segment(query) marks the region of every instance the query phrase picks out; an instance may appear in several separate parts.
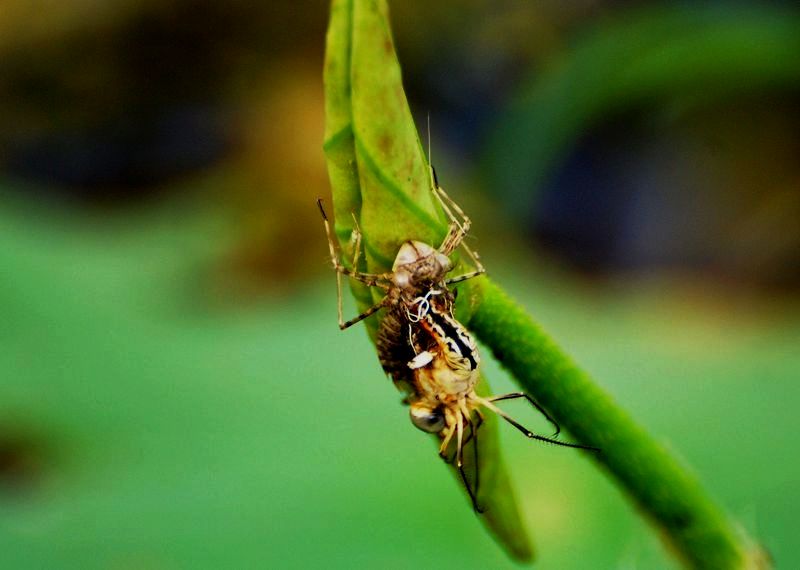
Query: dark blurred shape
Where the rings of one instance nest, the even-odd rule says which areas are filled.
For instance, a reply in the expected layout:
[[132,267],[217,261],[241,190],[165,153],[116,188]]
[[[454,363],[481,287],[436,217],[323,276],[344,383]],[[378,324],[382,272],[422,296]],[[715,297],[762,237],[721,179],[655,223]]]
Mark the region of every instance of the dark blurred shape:
[[558,41],[559,27],[572,20],[587,16],[585,9],[576,3],[554,7],[542,2],[520,2],[488,3],[477,0],[464,0],[455,11],[451,3],[395,3],[391,6],[398,52],[404,69],[404,86],[419,126],[424,128],[426,117],[430,113],[433,145],[452,149],[453,156],[460,156],[467,162],[475,158],[486,131],[491,129],[498,110],[512,94],[521,75],[531,67],[531,63],[549,55]]
[[531,71],[529,80],[516,93],[491,136],[486,155],[485,184],[518,222],[524,223],[542,246],[584,271],[600,274],[624,270],[692,269],[743,283],[794,287],[800,284],[800,233],[796,221],[800,208],[800,170],[796,158],[800,149],[800,12],[776,5],[754,4],[749,6],[657,7],[623,11],[589,27],[555,65]]
[[81,128],[45,133],[40,136],[12,141],[7,156],[6,170],[9,175],[38,183],[40,190],[68,194],[79,199],[107,204],[156,192],[161,184],[210,164],[224,156],[231,149],[232,138],[226,131],[222,110],[210,108],[187,109],[184,105],[174,109],[160,109],[152,114],[140,113],[133,117],[108,117],[109,122],[86,130]]
[[303,13],[322,2],[272,3],[189,1],[181,0],[154,4],[141,3],[118,10],[119,15],[98,21],[77,22],[46,37],[21,38],[0,54],[0,149],[6,174],[40,184],[40,190],[106,203],[150,194],[176,178],[213,164],[236,150],[242,127],[235,120],[241,106],[240,89],[257,77],[286,48],[295,54],[298,47],[285,23],[295,21],[298,31],[307,30],[314,45],[321,45],[325,13],[311,19]]
[[582,270],[596,273],[680,267],[737,280],[742,283],[786,287],[800,286],[800,169],[800,94],[770,97],[765,94],[759,98],[738,99],[676,110],[665,116],[632,112],[606,121],[588,131],[544,185],[529,224],[538,241]]
[[7,492],[12,495],[29,489],[38,481],[42,474],[43,464],[41,445],[34,439],[9,428],[0,428],[0,491]]

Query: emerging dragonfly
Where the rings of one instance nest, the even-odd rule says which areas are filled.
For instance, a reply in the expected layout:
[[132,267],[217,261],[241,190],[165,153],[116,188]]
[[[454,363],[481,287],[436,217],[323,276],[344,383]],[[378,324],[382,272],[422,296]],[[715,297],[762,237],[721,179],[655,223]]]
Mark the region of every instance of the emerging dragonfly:
[[[441,440],[439,455],[448,462],[455,462],[476,511],[483,512],[478,503],[478,429],[483,421],[482,408],[493,411],[530,438],[567,447],[596,450],[591,447],[554,440],[560,430],[554,419],[529,395],[519,392],[483,398],[476,393],[480,360],[476,344],[468,330],[452,316],[455,292],[450,290],[451,285],[482,275],[485,271],[477,256],[464,241],[471,224],[469,218],[439,185],[432,166],[430,172],[433,193],[450,221],[448,231],[439,248],[411,239],[401,245],[390,272],[377,274],[360,272],[357,268],[361,253],[361,235],[356,222],[353,232],[354,252],[351,267],[346,267],[341,261],[321,199],[318,203],[327,235],[331,260],[337,273],[338,311],[340,329],[345,329],[383,309],[387,309],[378,327],[377,346],[382,367],[392,378],[396,386],[407,394],[405,401],[410,407],[410,419],[416,427],[426,432],[437,434]],[[384,297],[371,307],[346,323],[342,315],[342,275],[385,291]],[[534,434],[496,406],[495,402],[525,397],[556,428],[553,438]],[[461,246],[475,265],[475,270],[461,275],[448,277],[454,266],[449,256]],[[474,485],[470,484],[464,469],[463,448],[473,439],[475,470]],[[448,450],[455,437],[455,453],[448,457]]]

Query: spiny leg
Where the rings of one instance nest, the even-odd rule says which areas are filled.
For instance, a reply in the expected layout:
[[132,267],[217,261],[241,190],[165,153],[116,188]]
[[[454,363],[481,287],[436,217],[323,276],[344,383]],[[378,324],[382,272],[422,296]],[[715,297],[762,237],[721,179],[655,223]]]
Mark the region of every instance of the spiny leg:
[[447,279],[445,284],[455,284],[484,274],[486,271],[480,261],[477,253],[475,252],[462,240],[460,246],[466,251],[476,268],[474,271],[458,276]]
[[448,228],[448,232],[438,249],[438,251],[448,256],[454,251],[455,251],[465,238],[466,234],[456,221],[451,221]]
[[[351,213],[353,224],[354,250],[352,264],[353,269],[357,271],[361,252],[362,234],[357,220],[355,214]],[[386,305],[386,298],[357,317],[344,324],[344,328],[348,327],[371,315],[382,306]],[[388,286],[376,282],[369,281],[365,282],[368,286],[376,286],[388,291]],[[340,321],[340,327],[342,326]]]
[[[440,451],[439,455],[444,462],[448,464],[453,464],[456,462],[457,454],[456,450],[453,451],[452,455],[448,457],[447,453],[448,449],[446,447],[445,449]],[[452,435],[456,435],[456,431],[454,428],[451,433],[451,438],[452,440]],[[448,448],[450,442],[448,440]]]
[[447,457],[447,452],[452,439],[456,432],[456,426],[460,420],[460,414],[457,409],[454,410],[448,407],[449,408],[445,408],[445,418],[446,427],[443,433],[444,435],[442,443],[440,446],[439,455],[446,463],[451,464],[456,460],[456,452],[453,453],[452,457]]
[[[484,420],[484,418],[480,410],[476,409],[475,411],[478,416],[478,420],[476,425],[475,426],[476,431],[482,424]],[[472,432],[470,432],[470,433],[465,440],[464,443],[465,447],[467,445],[473,436]]]
[[341,272],[339,269],[340,263],[336,251],[327,216],[324,210],[321,198],[317,198],[317,204],[322,216],[328,242],[330,257],[336,271],[337,299],[337,310],[338,322],[341,330],[343,327],[344,322],[343,315],[342,288],[341,283]]
[[[471,221],[453,199],[436,182],[434,192],[443,208],[453,223],[457,225],[460,231],[460,235],[454,236],[450,242],[446,240],[441,249],[442,253],[448,254],[460,246],[464,249],[476,267],[476,271],[456,278],[454,282],[462,281],[479,275],[485,273],[485,269],[480,261],[477,253],[475,252],[466,244],[465,239],[471,225]],[[460,223],[457,218],[453,213],[453,209],[462,218]],[[450,251],[443,251],[445,244]],[[453,234],[452,230],[448,235],[448,239]]]
[[478,505],[476,495],[469,483],[468,479],[464,470],[462,457],[463,439],[463,424],[461,411],[456,412],[457,418],[457,439],[456,462],[459,473],[466,488],[474,508],[477,512],[482,512]]
[[[449,231],[438,250],[447,256],[460,246],[464,249],[476,267],[476,271],[446,280],[448,284],[457,283],[480,275],[486,272],[477,254],[464,241],[471,225],[471,221],[460,208],[439,185],[433,168],[431,165],[431,183],[434,194],[451,222]],[[453,210],[461,217],[461,221],[454,215]]]
[[495,402],[520,398],[524,398],[544,416],[551,424],[556,429],[552,437],[557,437],[560,432],[560,426],[549,414],[545,409],[541,406],[529,395],[523,392],[515,392],[496,396],[488,398],[488,401]]
[[362,313],[350,320],[346,322],[341,322],[341,315],[339,325],[340,329],[343,330],[361,321],[370,316],[385,306],[389,303],[388,297],[384,297],[383,299]]
[[[455,217],[450,209],[451,208],[461,217],[462,221],[458,224],[465,238],[471,226],[471,220],[458,205],[444,190],[437,182],[435,192],[445,210],[454,222],[458,223],[456,216]],[[463,241],[456,245],[461,245],[466,251],[475,264],[479,272],[483,273],[484,269],[479,260],[479,256],[474,252]],[[449,204],[450,208],[447,207]]]
[[448,279],[444,282],[448,285],[453,285],[484,274],[486,269],[481,268],[481,269]]
[[448,232],[438,250],[442,253],[448,255],[454,251],[463,240],[469,228],[470,221],[467,219],[466,227],[457,219],[448,205],[439,193],[440,188],[434,167],[429,164],[430,182],[430,186],[433,193],[446,215],[450,221]]
[[[341,275],[344,274],[369,286],[374,286],[386,290],[391,286],[387,283],[391,278],[391,274],[372,274],[362,273],[345,267],[339,260],[329,221],[324,209],[321,198],[318,198],[317,203],[322,216],[328,242],[330,257],[336,271],[337,291],[337,310],[339,327],[343,330],[371,315],[385,305],[383,300],[350,321],[344,322],[343,315],[343,301]],[[357,267],[361,242],[361,234],[356,223],[354,232],[356,236],[355,250],[353,268]]]
[[457,466],[461,469],[463,465],[462,460],[463,431],[463,426],[461,414],[460,409],[457,413],[457,437],[456,460]]
[[478,254],[471,249],[466,243],[462,237],[460,245],[468,255],[476,268],[474,271],[447,279],[446,282],[447,285],[458,283],[484,274],[486,271],[479,259]]
[[[330,257],[336,271],[368,285],[378,287],[384,289],[389,289],[392,277],[392,272],[379,274],[371,273],[365,273],[345,267],[341,262],[336,252],[335,240],[334,240],[329,221],[323,207],[321,198],[318,198],[317,203],[323,218],[323,222],[328,240]],[[357,233],[356,242],[360,250],[361,238],[361,234],[356,225],[355,232]],[[354,261],[358,261],[360,256],[357,251]]]
[[[480,423],[477,426],[470,420],[471,433],[474,434],[473,439],[474,462],[475,484],[475,496],[478,498],[480,486],[480,474],[479,451],[478,428],[480,427]],[[476,502],[475,506],[476,510],[480,513],[484,512],[484,509],[481,509]],[[479,419],[482,424],[483,419],[479,415]]]
[[448,460],[447,455],[447,449],[453,436],[455,432],[451,425],[448,424],[447,432],[444,437],[442,444],[440,446],[439,454],[442,459],[447,463],[451,463],[452,459]]
[[487,399],[481,398],[480,403],[487,408],[493,411],[528,437],[528,438],[550,443],[560,446],[582,449],[599,452],[601,449],[591,446],[564,442],[536,434],[527,429],[500,409]]
[[[434,167],[430,165],[431,183],[431,187],[436,197],[449,219],[458,226],[462,234],[467,234],[471,225],[471,220],[467,217],[463,211],[446,193],[439,184]],[[453,211],[455,211],[461,219],[459,220]]]
[[[484,420],[483,416],[480,411],[476,409],[476,413],[478,417],[477,421],[473,422],[471,418],[467,420],[470,427],[470,431],[463,443],[463,446],[466,447],[470,441],[474,440],[473,443],[473,454],[475,479],[474,492],[476,498],[478,498],[480,486],[480,476],[479,449],[478,430],[481,426]],[[480,508],[475,500],[474,506],[477,512],[481,513],[485,512],[485,509]]]
[[455,221],[450,223],[448,233],[438,249],[439,252],[449,256],[454,251],[460,246],[465,250],[475,266],[476,270],[465,274],[447,279],[445,284],[452,284],[461,282],[476,277],[485,273],[485,269],[479,260],[478,255],[469,248],[464,241],[466,235]]

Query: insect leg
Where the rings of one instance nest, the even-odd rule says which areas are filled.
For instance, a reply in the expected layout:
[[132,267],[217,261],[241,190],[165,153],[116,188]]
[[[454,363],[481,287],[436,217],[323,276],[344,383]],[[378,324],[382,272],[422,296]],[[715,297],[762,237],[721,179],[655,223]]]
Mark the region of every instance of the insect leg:
[[470,277],[466,277],[462,278],[462,280],[485,273],[485,269],[479,259],[479,255],[475,252],[463,241],[460,245],[467,253],[475,265],[477,270]]
[[458,417],[457,432],[457,441],[456,462],[459,473],[470,498],[474,509],[480,513],[485,512],[478,506],[477,495],[477,486],[474,490],[469,482],[465,472],[462,458],[463,442],[463,425],[461,412],[457,412]]
[[[462,234],[467,234],[471,225],[471,220],[467,217],[463,211],[449,196],[438,183],[438,179],[434,169],[431,165],[430,169],[431,173],[431,186],[434,193],[442,208],[448,217],[459,229]],[[457,215],[459,216],[454,215],[454,210]]]
[[563,442],[548,437],[535,434],[520,424],[500,409],[487,399],[481,397],[480,403],[487,408],[493,411],[528,437],[528,438],[550,443],[560,446],[589,450],[599,452],[601,449],[591,446]]
[[476,499],[473,505],[477,512],[482,513],[486,511],[478,506],[477,499],[479,494],[480,482],[480,466],[478,452],[479,454],[478,446],[479,444],[477,431],[481,426],[484,420],[483,416],[479,409],[474,410],[478,418],[474,423],[465,399],[459,402],[459,407],[470,429],[469,433],[464,440],[463,445],[464,449],[472,440],[473,444],[474,477],[474,495]]
[[488,398],[488,401],[495,402],[520,398],[524,398],[544,416],[551,424],[556,429],[552,437],[556,437],[560,432],[560,426],[548,413],[545,409],[538,404],[529,394],[522,392],[515,392],[496,396]]
[[[448,255],[457,248],[468,231],[471,222],[464,215],[464,223],[460,222],[456,217],[446,201],[443,198],[440,192],[446,196],[448,201],[452,203],[452,200],[445,194],[439,185],[435,170],[433,166],[429,164],[430,182],[431,189],[450,222],[448,233],[439,248],[440,252]],[[456,205],[459,212],[463,213]]]
[[[473,440],[474,462],[475,484],[475,493],[476,499],[479,494],[480,484],[480,474],[479,451],[478,447],[479,443],[477,430],[479,426],[475,426],[470,420],[471,431],[474,435]],[[480,513],[485,511],[479,507],[476,500],[475,509]]]
[[[483,416],[480,414],[478,414],[478,420],[475,422],[470,421],[470,426],[474,428],[475,432],[480,428],[484,420]],[[472,429],[467,436],[464,442],[465,447],[470,441],[473,437],[477,440],[477,434],[478,433],[473,433]]]
[[479,258],[477,252],[475,252],[467,245],[462,236],[460,243],[452,248],[453,250],[460,245],[468,255],[476,268],[474,271],[447,279],[446,282],[447,285],[458,283],[484,274],[486,271]]
[[[379,274],[373,273],[364,273],[347,267],[342,264],[336,251],[335,241],[331,230],[329,221],[323,207],[321,198],[318,198],[317,203],[323,218],[323,222],[328,240],[330,257],[336,271],[368,285],[378,287],[384,289],[389,289],[392,276],[392,272]],[[361,233],[356,224],[354,231],[356,238],[356,254],[354,258],[356,264],[360,256],[359,252],[361,244]]]
[[455,277],[447,279],[445,282],[448,285],[456,284],[481,275],[485,274],[485,269],[481,268],[482,269],[465,274]]
[[[448,233],[438,250],[447,256],[460,246],[464,249],[476,267],[476,271],[447,280],[448,284],[460,282],[484,274],[485,270],[479,259],[479,255],[463,242],[471,226],[471,221],[460,208],[438,184],[434,168],[431,165],[431,184],[434,194],[448,217],[451,221]],[[453,210],[461,217],[461,221],[454,215]]]
[[[477,422],[474,422],[470,419],[469,421],[470,429],[470,437],[473,441],[473,457],[474,461],[475,487],[475,493],[476,499],[479,495],[480,483],[479,441],[478,438],[478,430],[483,422],[483,417],[479,412]],[[477,512],[481,513],[485,512],[485,509],[480,508],[476,502],[474,506]]]
[[486,271],[479,259],[478,254],[468,247],[464,241],[465,235],[454,221],[450,226],[450,230],[438,250],[447,256],[460,246],[465,250],[476,268],[474,271],[458,276],[450,278],[445,281],[447,285],[458,283],[476,277],[485,273]]
[[461,282],[484,274],[486,271],[480,261],[477,253],[472,251],[463,240],[461,246],[467,253],[476,267],[476,270],[465,274],[447,279],[445,282],[449,285]]
[[343,330],[357,323],[370,316],[388,304],[388,297],[384,297],[383,299],[359,315],[352,319],[346,322],[342,322],[341,313],[339,319],[339,326],[341,330]]
[[457,439],[456,458],[457,466],[461,469],[463,465],[462,458],[463,432],[463,426],[461,414],[460,410],[456,412],[457,420]]
[[321,213],[328,241],[330,257],[336,271],[337,291],[337,307],[339,328],[343,330],[356,323],[377,311],[383,305],[382,302],[372,307],[357,317],[345,323],[343,317],[343,301],[341,275],[344,274],[369,286],[375,286],[387,291],[390,287],[389,282],[392,274],[374,274],[362,273],[355,270],[360,255],[361,239],[361,233],[356,223],[354,231],[356,242],[353,263],[354,269],[349,269],[342,264],[337,253],[328,218],[323,208],[322,199],[318,197],[317,204]]
[[452,460],[448,460],[446,453],[451,440],[455,432],[452,426],[448,422],[448,426],[446,429],[447,432],[440,447],[439,453],[440,457],[448,463],[451,463]]
[[[476,271],[447,281],[450,283],[456,283],[485,273],[485,269],[479,259],[478,254],[471,249],[464,241],[472,222],[454,200],[439,186],[437,182],[434,186],[434,192],[444,210],[453,223],[457,226],[458,232],[451,231],[440,249],[443,253],[448,254],[460,246],[464,249],[476,267]],[[452,212],[455,211],[461,218],[461,223]]]

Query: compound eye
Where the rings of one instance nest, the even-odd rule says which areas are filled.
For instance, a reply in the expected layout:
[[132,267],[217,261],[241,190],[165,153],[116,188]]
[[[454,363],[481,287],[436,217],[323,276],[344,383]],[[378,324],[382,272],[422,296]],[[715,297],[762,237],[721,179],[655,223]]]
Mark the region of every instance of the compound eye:
[[439,433],[445,428],[445,419],[443,411],[441,407],[433,409],[423,404],[416,403],[411,405],[410,410],[410,415],[412,423],[420,430],[430,433]]
[[452,270],[453,266],[452,262],[449,257],[441,253],[437,253],[436,258],[442,269],[446,273]]

